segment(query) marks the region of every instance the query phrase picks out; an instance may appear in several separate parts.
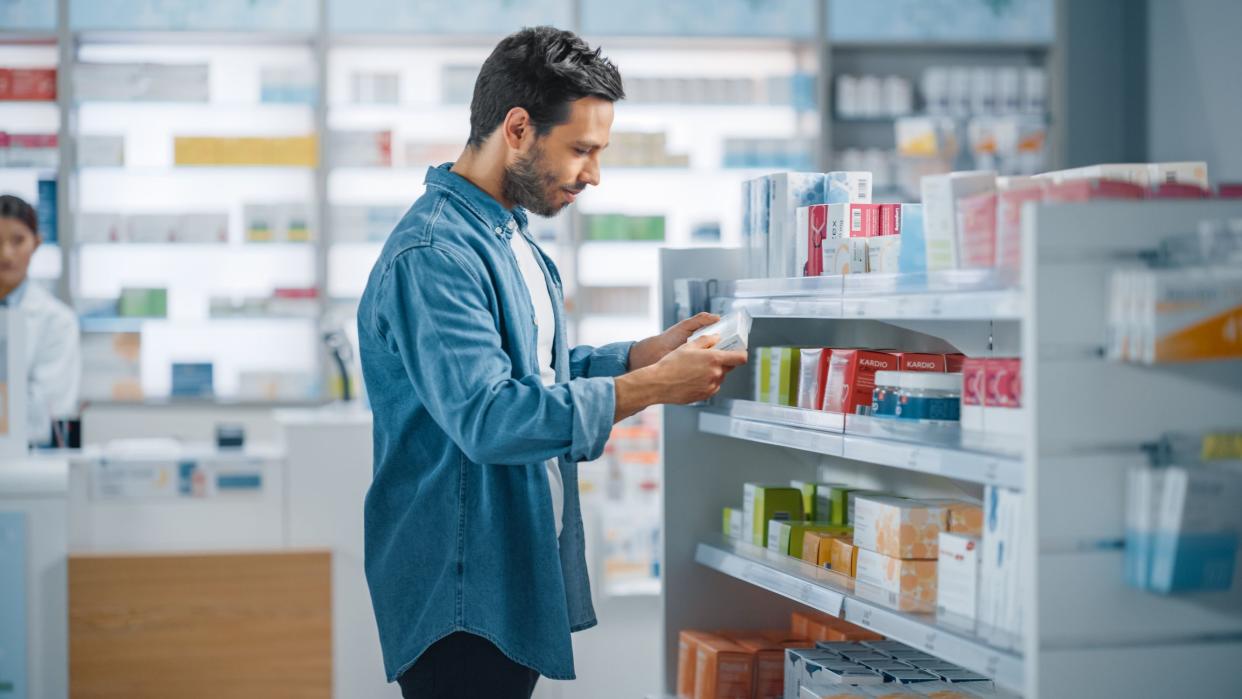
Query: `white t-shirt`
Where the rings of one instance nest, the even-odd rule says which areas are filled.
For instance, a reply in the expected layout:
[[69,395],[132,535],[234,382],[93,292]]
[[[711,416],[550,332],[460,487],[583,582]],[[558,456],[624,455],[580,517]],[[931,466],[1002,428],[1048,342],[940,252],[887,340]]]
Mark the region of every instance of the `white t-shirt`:
[[[528,290],[536,316],[537,354],[541,380],[544,385],[555,385],[555,371],[553,367],[553,351],[555,336],[555,317],[551,296],[541,268],[531,244],[519,233],[514,231],[509,240]],[[557,460],[553,459],[545,463],[550,489],[556,535],[558,539],[562,530],[564,501],[563,484]]]

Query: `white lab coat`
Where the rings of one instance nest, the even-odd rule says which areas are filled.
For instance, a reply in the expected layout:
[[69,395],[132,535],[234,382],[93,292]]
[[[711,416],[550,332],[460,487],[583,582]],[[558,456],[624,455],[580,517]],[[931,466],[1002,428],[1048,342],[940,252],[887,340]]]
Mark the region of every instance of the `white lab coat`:
[[44,444],[49,438],[52,419],[74,417],[78,412],[82,362],[78,319],[73,311],[38,284],[27,279],[24,293],[15,306],[21,310],[26,322],[27,416],[27,439],[34,444]]

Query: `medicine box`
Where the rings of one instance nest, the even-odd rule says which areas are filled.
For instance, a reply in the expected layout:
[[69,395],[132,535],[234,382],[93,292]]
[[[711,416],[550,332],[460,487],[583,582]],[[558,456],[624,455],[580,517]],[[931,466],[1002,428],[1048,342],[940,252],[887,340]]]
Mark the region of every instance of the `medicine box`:
[[771,377],[769,387],[771,394],[770,402],[778,405],[796,407],[801,353],[799,348],[779,347],[771,349],[770,367]]
[[852,254],[849,236],[849,214],[850,204],[828,204],[826,211],[827,236],[822,243],[822,257],[821,266],[823,275],[841,275],[851,273]]
[[701,328],[690,335],[687,342],[692,342],[703,336],[715,335],[719,338],[713,348],[722,351],[746,351],[748,347],[748,338],[752,323],[752,319],[749,313],[743,308],[723,316],[719,321],[708,326]]
[[924,559],[933,560],[938,557],[938,535],[947,529],[947,511],[943,506],[923,501],[880,495],[868,495],[857,498],[855,503],[854,544],[859,547],[898,559]]
[[936,606],[936,570],[938,563],[934,560],[915,560],[894,558],[861,547],[858,554],[856,580],[859,587],[870,586],[883,593],[881,602],[891,607],[904,611],[931,612]]
[[829,483],[817,483],[801,481],[791,481],[791,486],[800,489],[803,495],[803,504],[805,517],[811,521],[841,525],[845,524],[846,495],[852,488],[848,485]]
[[752,655],[754,664],[753,697],[765,699],[780,699],[783,695],[785,655],[784,648],[757,634],[737,637],[734,642]]
[[968,358],[963,358],[961,371],[963,380],[961,413],[960,414],[962,431],[981,432],[985,430],[984,417],[984,395],[986,391],[986,380],[987,360],[983,358]]
[[845,350],[834,350],[830,359],[828,377],[825,390],[825,410],[831,412],[854,414],[865,412],[871,405],[874,386],[874,376],[877,371],[892,371],[897,369],[897,359],[891,354],[866,350],[849,349]]
[[742,539],[743,529],[743,513],[741,507],[725,507],[723,510],[722,532],[724,536],[738,540]]
[[771,551],[800,558],[803,548],[804,538],[807,532],[816,532],[842,536],[850,534],[848,528],[825,523],[821,523],[802,521],[774,520],[769,522],[769,535],[766,547]]
[[828,205],[820,204],[807,207],[800,207],[797,211],[797,220],[798,262],[801,276],[820,276],[824,274],[823,263],[823,251],[824,243],[828,236]]
[[851,203],[849,207],[849,238],[868,238],[880,235],[880,204],[867,204]]
[[744,487],[743,518],[743,528],[750,533],[750,542],[761,547],[766,546],[768,538],[768,524],[770,520],[787,521],[799,521],[803,519],[801,490],[784,485],[765,485],[747,482]]
[[802,560],[818,567],[830,567],[831,546],[835,536],[826,532],[819,532],[811,531],[804,534],[803,545],[799,555]]
[[901,204],[898,210],[897,226],[902,242],[899,257],[899,272],[905,274],[923,273],[927,270],[926,261],[926,250],[924,210],[922,204]]
[[772,348],[766,347],[756,348],[756,357],[753,363],[755,369],[753,370],[755,401],[762,403],[771,403],[771,380]]
[[1021,358],[990,358],[985,361],[984,387],[983,402],[985,411],[984,428],[989,435],[1010,436],[1021,436],[1024,432],[1022,400]]
[[800,351],[797,407],[812,410],[822,410],[828,367],[828,363],[833,350],[826,348],[801,348]]
[[754,658],[747,650],[730,641],[720,638],[703,638],[697,642],[697,660],[695,674],[695,699],[751,699],[754,668]]
[[959,199],[975,194],[994,191],[996,173],[991,171],[965,171],[923,177],[921,183],[926,261],[926,270],[933,271],[958,268],[960,261],[957,207]]
[[883,235],[867,239],[866,243],[867,249],[867,271],[873,273],[895,274],[900,272],[900,257],[902,245],[902,241],[899,236],[891,235]]
[[1021,582],[1022,578],[1021,555],[1023,524],[1023,502],[1021,493],[994,486],[986,486],[985,492],[978,620],[983,625],[1019,635],[1022,630]]
[[694,699],[695,692],[698,645],[703,640],[718,638],[715,634],[703,631],[691,630],[683,630],[679,632],[678,645],[678,661],[677,694],[680,699]]
[[1144,340],[1138,343],[1142,361],[1153,363],[1232,359],[1242,356],[1242,334],[1236,330],[1242,323],[1242,269],[1236,266],[1220,266],[1207,269],[1178,269],[1149,271],[1145,287],[1151,295],[1150,300],[1139,298],[1133,307],[1143,310],[1139,334]]
[[771,186],[770,178],[766,176],[751,181],[749,190],[750,254],[748,269],[752,278],[760,278],[768,276],[769,270],[768,250],[770,246],[770,213],[769,190]]
[[1147,165],[1147,185],[1155,189],[1163,184],[1184,184],[1195,185],[1201,188],[1208,188],[1209,184],[1207,163],[1202,161],[1195,161],[1191,162],[1176,162],[1156,163]]
[[868,264],[868,246],[869,238],[861,237],[848,239],[850,252],[850,262],[849,273],[854,274],[861,274],[870,272]]
[[833,204],[870,203],[872,198],[873,177],[871,172],[865,171],[834,171],[826,174],[825,179],[825,203]]
[[768,240],[768,276],[774,278],[785,278],[799,276],[796,261],[797,246],[796,229],[797,208],[825,202],[825,176],[820,173],[802,173],[788,172],[769,175],[768,204],[769,221]]
[[858,549],[851,541],[844,538],[837,538],[832,541],[829,565],[832,570],[846,576],[856,577]]
[[937,354],[902,352],[889,353],[898,359],[898,371],[915,372],[925,372],[946,373],[946,360],[945,355]]
[[[808,662],[841,660],[837,653],[811,648],[802,648],[800,649],[786,649],[785,654],[784,679],[784,699],[798,699],[800,690],[806,675],[805,670]],[[820,668],[817,664],[816,671]]]
[[1082,202],[1101,199],[1145,199],[1147,189],[1145,185],[1118,180],[1106,179],[1074,179],[1055,184],[1047,188],[1044,197],[1046,201],[1057,203]]
[[1024,203],[1043,201],[1045,194],[1046,181],[1031,177],[1002,177],[997,179],[996,243],[995,266],[1015,271],[1020,268],[1021,258],[1021,213]]
[[972,621],[977,617],[977,611],[981,562],[981,537],[946,532],[942,532],[939,541],[939,557],[937,573],[937,587],[936,604],[938,613],[953,616]]
[[959,238],[959,268],[989,268],[994,266],[996,258],[997,196],[995,192],[982,192],[959,199],[957,203],[957,210]]
[[1165,478],[1153,539],[1150,589],[1164,593],[1211,590],[1230,590],[1233,586],[1242,520],[1242,474],[1219,467],[1201,466],[1197,467],[1170,467]]

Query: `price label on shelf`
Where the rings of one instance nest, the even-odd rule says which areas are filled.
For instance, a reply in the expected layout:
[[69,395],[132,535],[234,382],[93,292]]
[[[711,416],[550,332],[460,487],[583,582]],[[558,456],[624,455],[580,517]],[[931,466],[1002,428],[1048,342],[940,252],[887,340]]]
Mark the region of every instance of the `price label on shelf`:
[[941,456],[938,452],[930,450],[918,448],[913,448],[908,451],[906,468],[932,473],[940,473],[942,469],[942,461]]
[[735,420],[731,427],[731,435],[736,438],[744,439],[748,440],[769,442],[774,440],[773,430],[770,426],[758,424],[740,420]]
[[928,632],[924,638],[923,649],[934,655],[938,652],[936,647],[938,635],[936,632]]
[[998,673],[1000,662],[1000,657],[995,654],[989,654],[985,660],[984,674],[990,677],[995,677]]

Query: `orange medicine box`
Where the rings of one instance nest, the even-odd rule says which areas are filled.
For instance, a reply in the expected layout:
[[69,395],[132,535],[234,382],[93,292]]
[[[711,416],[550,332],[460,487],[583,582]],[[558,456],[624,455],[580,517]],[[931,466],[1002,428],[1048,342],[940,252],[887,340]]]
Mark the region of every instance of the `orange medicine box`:
[[[906,560],[893,558],[868,550],[860,550],[858,560],[857,591],[865,596],[878,595],[880,602],[902,611],[933,612],[936,604],[938,560]],[[875,589],[873,594],[868,588]]]
[[938,535],[947,529],[947,509],[940,504],[891,496],[868,495],[855,498],[855,527],[854,544],[860,548],[876,552],[892,558],[935,560],[938,556]]
[[830,567],[834,571],[853,578],[856,574],[858,548],[849,540],[838,538],[833,540],[830,555]]
[[698,643],[708,639],[719,638],[716,634],[704,631],[690,630],[682,630],[679,634],[677,694],[680,699],[694,699],[695,695],[697,660]]
[[706,638],[698,641],[695,677],[695,699],[751,699],[753,685],[754,659],[750,652],[733,642],[719,638]]
[[758,699],[782,699],[784,691],[784,646],[777,644],[762,636],[738,638],[736,644],[754,655],[753,698]]
[[820,567],[830,566],[832,547],[835,541],[842,540],[849,541],[853,536],[838,533],[809,531],[804,534],[801,556],[802,560]]

